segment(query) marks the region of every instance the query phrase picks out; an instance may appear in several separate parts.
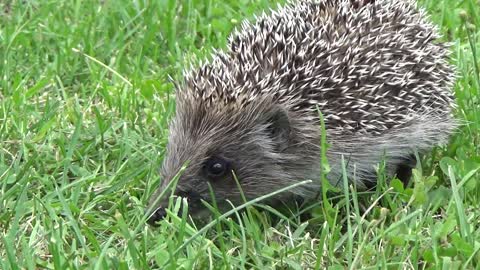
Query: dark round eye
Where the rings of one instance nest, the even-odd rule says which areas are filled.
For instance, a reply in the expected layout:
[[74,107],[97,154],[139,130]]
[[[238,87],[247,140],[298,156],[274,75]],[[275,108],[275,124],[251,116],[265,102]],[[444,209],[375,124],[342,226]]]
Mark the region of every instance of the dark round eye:
[[208,159],[205,164],[205,171],[208,176],[213,177],[219,177],[223,176],[228,172],[229,168],[229,162],[222,158],[217,157],[213,157],[209,159]]

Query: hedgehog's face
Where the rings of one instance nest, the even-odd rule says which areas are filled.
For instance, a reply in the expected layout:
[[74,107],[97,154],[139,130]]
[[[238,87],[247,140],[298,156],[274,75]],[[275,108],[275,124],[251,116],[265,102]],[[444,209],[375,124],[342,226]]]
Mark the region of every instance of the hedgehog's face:
[[285,171],[282,161],[287,161],[289,155],[284,151],[292,141],[291,123],[287,112],[275,105],[267,105],[247,106],[239,109],[218,108],[181,104],[177,109],[177,114],[170,127],[170,133],[168,146],[161,173],[162,179],[161,187],[151,197],[149,209],[156,209],[155,214],[149,219],[150,223],[157,221],[165,216],[165,209],[168,205],[171,190],[166,192],[162,199],[158,197],[169,186],[174,186],[173,180],[177,179],[174,195],[184,197],[188,203],[188,213],[195,217],[203,216],[209,212],[201,200],[211,204],[215,201],[221,211],[243,203],[242,194],[249,200],[272,192],[289,184],[291,176]]

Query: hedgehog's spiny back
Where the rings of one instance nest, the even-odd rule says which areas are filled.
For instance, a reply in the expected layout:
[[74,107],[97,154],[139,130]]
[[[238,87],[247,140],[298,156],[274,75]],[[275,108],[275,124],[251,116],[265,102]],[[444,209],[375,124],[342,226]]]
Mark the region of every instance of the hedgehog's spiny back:
[[265,95],[271,96],[289,109],[317,114],[315,105],[319,106],[325,117],[328,128],[354,132],[364,131],[370,134],[380,134],[392,128],[403,124],[426,112],[441,114],[449,113],[448,105],[453,101],[449,90],[453,80],[452,68],[445,62],[446,50],[443,45],[431,42],[438,38],[437,30],[424,19],[425,13],[417,11],[409,0],[383,0],[358,8],[349,0],[324,0],[319,3],[304,1],[288,5],[269,15],[262,15],[254,25],[245,22],[240,31],[231,36],[228,52],[215,54],[211,63],[203,66],[198,70],[187,75],[185,89],[180,94],[214,106],[235,103],[241,106]]

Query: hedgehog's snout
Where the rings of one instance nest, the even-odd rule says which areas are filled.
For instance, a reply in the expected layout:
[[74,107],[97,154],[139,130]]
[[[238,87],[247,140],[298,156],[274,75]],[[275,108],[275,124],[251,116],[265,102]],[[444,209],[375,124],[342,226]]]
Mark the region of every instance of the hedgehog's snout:
[[[188,208],[190,209],[194,208],[198,208],[201,203],[201,199],[202,199],[201,195],[197,192],[192,190],[187,191],[177,188],[173,196],[175,198],[179,197],[185,199],[190,207]],[[166,218],[167,213],[166,212],[166,208],[168,208],[167,200],[165,199],[160,202],[160,206],[158,206],[152,213],[150,207],[146,210],[149,215],[147,222],[150,225],[155,226],[159,225],[156,223]],[[179,208],[178,213],[182,213],[184,205],[182,203]]]
[[147,223],[152,226],[158,226],[157,222],[161,221],[162,220],[166,217],[166,212],[165,208],[161,207],[159,207],[151,214],[147,220]]

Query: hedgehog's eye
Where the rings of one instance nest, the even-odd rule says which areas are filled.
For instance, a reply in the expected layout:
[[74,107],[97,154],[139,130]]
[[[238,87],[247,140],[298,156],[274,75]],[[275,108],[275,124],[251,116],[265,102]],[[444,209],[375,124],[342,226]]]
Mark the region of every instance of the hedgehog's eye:
[[229,162],[222,158],[216,157],[212,157],[206,161],[204,168],[206,174],[210,177],[212,177],[217,178],[225,175],[228,171],[230,166],[229,167]]

